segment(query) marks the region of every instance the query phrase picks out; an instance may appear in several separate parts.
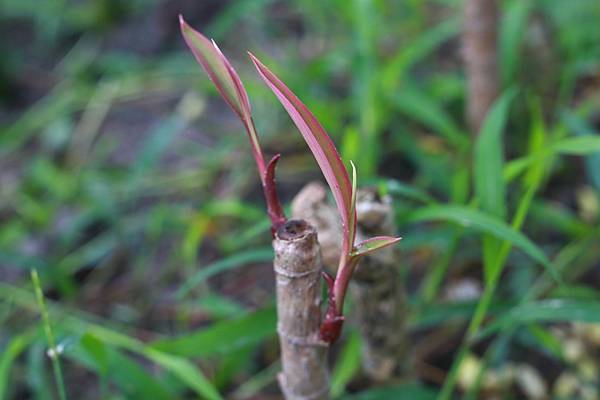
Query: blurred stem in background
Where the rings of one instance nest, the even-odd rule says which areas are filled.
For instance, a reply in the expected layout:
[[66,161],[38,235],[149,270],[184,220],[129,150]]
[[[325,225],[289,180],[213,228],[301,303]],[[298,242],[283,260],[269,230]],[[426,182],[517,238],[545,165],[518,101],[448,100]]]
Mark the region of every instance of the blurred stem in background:
[[479,131],[487,113],[499,92],[498,53],[497,49],[498,39],[498,0],[466,0],[464,6],[463,39],[464,62],[467,81],[467,122],[472,134],[476,135]]

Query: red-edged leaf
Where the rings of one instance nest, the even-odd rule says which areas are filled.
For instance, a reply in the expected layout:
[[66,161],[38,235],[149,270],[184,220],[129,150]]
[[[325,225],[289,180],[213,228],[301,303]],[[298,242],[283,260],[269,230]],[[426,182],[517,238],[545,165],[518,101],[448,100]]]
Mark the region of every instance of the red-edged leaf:
[[240,78],[235,70],[227,59],[223,54],[214,41],[210,40],[187,24],[180,14],[180,28],[185,41],[197,60],[206,72],[223,98],[232,109],[239,117],[243,123],[247,131],[251,143],[253,155],[255,159],[263,185],[266,169],[264,160],[252,118],[251,113],[251,108],[247,93]]
[[357,182],[357,172],[354,164],[350,159],[350,162],[352,169],[351,204],[349,216],[349,251],[354,244],[355,237],[356,233],[356,223],[357,219],[356,208]]
[[348,173],[334,144],[314,115],[282,81],[253,55],[249,54],[261,77],[267,85],[274,93],[282,104],[306,141],[333,193],[334,198],[341,216],[344,232],[344,240],[342,252],[342,258],[346,257],[349,253],[353,243],[351,222],[351,206],[352,189]]
[[224,55],[214,40],[211,39],[211,42],[214,47],[220,58],[224,63],[231,78],[233,82],[238,100],[242,108],[242,115],[245,120],[251,117],[251,107],[247,93],[239,76],[229,61]]
[[374,251],[391,245],[396,243],[402,239],[398,237],[398,238],[386,236],[380,236],[367,239],[357,244],[354,248],[352,252],[352,256],[355,257],[362,256],[370,253]]
[[251,110],[247,95],[242,83],[237,74],[228,61],[214,42],[210,40],[187,24],[180,14],[180,28],[185,41],[197,60],[202,66],[222,96],[232,109],[237,114],[244,120],[250,117]]
[[276,192],[274,170],[280,155],[275,156],[267,166],[259,143],[258,137],[251,113],[251,108],[247,93],[240,78],[234,68],[215,43],[189,26],[180,14],[180,23],[181,31],[186,43],[221,95],[234,112],[242,121],[249,137],[253,154],[259,173],[267,205],[268,214],[271,220],[273,233],[285,220],[285,216]]

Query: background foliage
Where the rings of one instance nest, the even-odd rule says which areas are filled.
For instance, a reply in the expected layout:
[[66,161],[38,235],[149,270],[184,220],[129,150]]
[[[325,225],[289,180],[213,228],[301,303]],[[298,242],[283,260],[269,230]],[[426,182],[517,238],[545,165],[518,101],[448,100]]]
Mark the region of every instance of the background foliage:
[[[456,380],[464,395],[474,399],[499,394],[534,398],[535,381],[553,398],[595,398],[599,383],[600,261],[600,5],[595,0],[502,0],[499,51],[503,91],[478,136],[468,134],[464,120],[465,82],[460,50],[461,0],[344,0],[134,1],[4,0],[0,5],[0,333],[0,398],[57,399],[63,390],[69,398],[278,398],[275,375],[278,370],[269,227],[245,134],[186,50],[178,32],[177,16],[181,11],[192,25],[216,39],[241,74],[249,92],[266,153],[283,152],[278,181],[286,204],[307,181],[320,178],[316,165],[274,97],[261,85],[244,53],[248,48],[274,69],[311,108],[340,147],[345,160],[354,160],[362,180],[394,196],[403,257],[401,265],[410,295],[410,329],[414,347],[405,380],[374,389],[360,374],[360,339],[350,328],[333,353],[333,395],[357,398],[431,398],[448,396],[450,383]],[[574,390],[564,392],[567,379],[577,382]],[[48,353],[48,339],[53,337],[57,347]],[[534,375],[526,384],[515,376]],[[40,278],[31,280],[30,270],[35,268]]]

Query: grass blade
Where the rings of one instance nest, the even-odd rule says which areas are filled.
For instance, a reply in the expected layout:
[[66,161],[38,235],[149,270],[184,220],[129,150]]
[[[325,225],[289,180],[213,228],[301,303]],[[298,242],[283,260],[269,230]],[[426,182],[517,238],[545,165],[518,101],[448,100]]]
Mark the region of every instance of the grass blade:
[[107,344],[116,348],[124,349],[138,354],[150,360],[171,373],[203,399],[220,400],[222,398],[214,386],[194,364],[184,358],[161,351],[143,343],[135,338],[129,336],[102,326],[93,324],[85,324],[81,325],[81,321],[71,321],[72,327],[75,331],[90,335]]
[[588,300],[558,299],[549,299],[528,303],[517,306],[493,323],[480,332],[478,339],[484,338],[497,331],[506,327],[507,325],[512,326],[519,324],[535,322],[573,322],[600,323],[600,302]]
[[[600,136],[598,132],[589,125],[591,124],[574,114],[565,112],[562,116],[562,119],[569,128],[573,131],[589,145],[593,147],[595,142],[600,143]],[[600,154],[590,154],[586,156],[586,171],[592,184],[600,192]],[[599,143],[596,147],[600,147]],[[571,147],[571,151],[575,148]]]
[[63,376],[59,358],[59,352],[57,348],[51,326],[48,312],[46,306],[37,270],[33,269],[31,271],[31,278],[34,288],[39,310],[41,315],[45,334],[49,348],[48,353],[51,359],[55,379],[60,399],[65,400],[67,399]]
[[500,69],[503,84],[507,85],[511,83],[518,69],[520,60],[521,44],[523,40],[529,16],[533,8],[533,2],[529,0],[519,0],[510,3],[506,12],[502,18],[499,35]]
[[[172,339],[159,340],[151,344],[152,348],[172,354],[190,357],[205,357],[216,354],[223,354],[234,351],[244,346],[258,343],[268,337],[276,335],[276,317],[274,308],[270,307],[236,319],[217,323],[208,328]],[[244,331],[244,335],[239,334]]]
[[415,88],[408,84],[403,86],[401,90],[390,94],[390,101],[393,107],[410,119],[414,119],[441,136],[449,143],[459,149],[465,149],[468,145],[468,141],[467,137],[458,127],[452,118],[441,105],[422,91]]
[[461,27],[461,22],[459,18],[448,18],[441,23],[427,30],[419,37],[403,48],[391,59],[387,63],[382,75],[382,79],[383,87],[396,89],[398,82],[404,81],[405,75],[410,68],[420,61],[427,57],[441,45],[460,33]]
[[67,347],[65,354],[74,361],[97,374],[102,380],[102,388],[106,388],[106,382],[110,382],[119,388],[127,398],[134,398],[171,399],[176,397],[174,392],[167,389],[162,380],[151,374],[129,356],[125,355],[120,351],[104,344],[101,340],[94,336],[85,333],[78,342]]
[[26,333],[15,336],[6,346],[0,357],[0,399],[7,399],[9,394],[8,390],[10,379],[11,368],[15,360],[27,347],[33,338],[32,333]]
[[515,94],[515,90],[508,90],[493,105],[484,122],[475,146],[474,155],[474,185],[480,208],[487,213],[503,219],[506,217],[506,207],[505,200],[506,194],[505,184],[502,178],[503,161],[503,140],[502,136],[506,122],[510,103]]
[[420,209],[410,215],[407,221],[414,222],[437,221],[450,221],[461,225],[467,227],[473,228],[479,231],[493,236],[499,239],[509,242],[546,268],[555,281],[560,282],[561,280],[557,272],[543,251],[528,238],[502,221],[485,213],[462,206],[440,205]]
[[194,275],[187,279],[183,286],[180,287],[175,294],[177,299],[181,299],[188,295],[190,291],[204,281],[217,274],[237,268],[250,263],[254,263],[271,261],[273,257],[273,250],[270,248],[265,248],[263,249],[251,250],[239,253],[212,263],[198,270]]
[[360,369],[360,362],[361,358],[360,349],[361,345],[360,341],[360,337],[357,333],[353,332],[349,337],[336,364],[332,374],[331,385],[331,398],[337,398],[343,394],[345,388],[350,381]]
[[[475,191],[481,210],[503,220],[507,218],[506,195],[506,189],[502,174],[504,163],[503,134],[508,114],[510,102],[514,96],[515,90],[507,90],[494,104],[484,120],[480,133],[475,144],[474,157],[474,181]],[[485,276],[489,280],[493,263],[499,249],[499,240],[484,234],[483,241],[483,259]]]
[[588,136],[573,137],[565,138],[549,144],[545,147],[537,152],[529,155],[512,160],[507,164],[503,172],[504,180],[508,182],[512,181],[524,171],[532,164],[544,159],[558,155],[587,156],[594,155],[594,157],[599,157],[594,153],[600,153],[600,136],[596,135],[586,135]]

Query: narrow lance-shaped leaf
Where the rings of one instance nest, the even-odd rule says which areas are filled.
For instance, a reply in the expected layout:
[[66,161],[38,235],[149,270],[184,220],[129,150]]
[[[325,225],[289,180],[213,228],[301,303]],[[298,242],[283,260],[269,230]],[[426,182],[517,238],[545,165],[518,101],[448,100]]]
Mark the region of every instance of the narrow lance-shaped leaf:
[[366,255],[372,252],[394,244],[400,241],[401,239],[400,237],[380,236],[367,239],[357,244],[354,248],[352,254],[353,257],[357,257]]
[[180,28],[185,41],[197,60],[202,66],[224,99],[241,119],[245,119],[250,116],[251,110],[247,95],[239,77],[226,58],[217,46],[215,42],[210,40],[187,24],[180,14]]
[[231,64],[218,47],[216,43],[210,40],[189,26],[180,14],[180,25],[182,34],[188,46],[197,60],[202,66],[217,89],[226,102],[243,123],[249,138],[254,159],[257,166],[267,205],[268,213],[272,223],[272,233],[285,221],[284,213],[278,198],[274,182],[274,169],[279,156],[275,156],[267,166],[265,162],[254,123],[251,113],[251,108],[247,93],[239,76]]
[[336,310],[337,314],[342,315],[343,311],[344,301],[350,280],[359,261],[362,256],[369,254],[375,251],[396,243],[402,238],[398,238],[386,236],[379,236],[364,240],[355,246],[354,246],[345,263],[338,271],[333,290],[333,295],[336,301]]
[[253,55],[249,54],[262,79],[274,93],[285,108],[307,143],[333,193],[334,198],[341,216],[344,233],[344,242],[342,246],[342,259],[346,258],[350,251],[352,244],[350,235],[352,231],[351,225],[351,204],[352,190],[348,173],[334,144],[314,115],[282,81]]
[[326,279],[329,289],[329,302],[326,314],[320,330],[321,339],[329,343],[335,341],[339,336],[344,320],[342,313],[345,295],[351,277],[360,256],[378,248],[393,244],[400,239],[390,238],[376,238],[371,241],[366,241],[359,249],[357,254],[353,254],[356,228],[356,169],[352,163],[353,178],[351,183],[347,171],[335,146],[330,138],[316,118],[310,111],[285,84],[253,55],[249,54],[261,77],[283,105],[302,135],[312,152],[331,189],[341,217],[343,228],[343,240],[340,260],[335,281],[330,276],[326,275]]
[[251,108],[247,93],[237,73],[230,63],[218,47],[215,42],[210,40],[187,24],[180,14],[180,28],[185,41],[197,60],[204,69],[215,86],[223,98],[242,121],[247,131],[251,143],[253,155],[255,159],[259,173],[261,181],[264,184],[266,169],[265,163],[251,115]]
[[354,164],[350,159],[350,163],[352,168],[352,176],[351,199],[351,206],[349,216],[349,233],[350,251],[354,244],[356,233],[356,225],[357,221],[356,208],[357,184],[357,172]]

